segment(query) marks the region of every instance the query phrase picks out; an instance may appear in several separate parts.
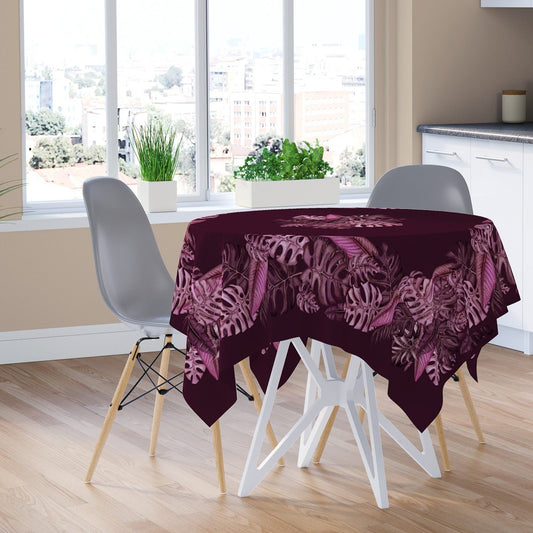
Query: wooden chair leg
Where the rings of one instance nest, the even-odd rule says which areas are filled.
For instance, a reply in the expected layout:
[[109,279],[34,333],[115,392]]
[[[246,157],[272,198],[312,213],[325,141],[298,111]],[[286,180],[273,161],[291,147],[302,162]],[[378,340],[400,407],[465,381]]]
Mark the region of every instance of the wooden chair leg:
[[226,493],[226,486],[223,456],[221,438],[220,426],[220,422],[218,419],[211,427],[212,436],[215,454],[216,466],[219,484],[220,491],[221,495]]
[[123,370],[114,394],[96,445],[93,454],[85,479],[86,484],[90,482],[109,434],[130,377],[139,351],[139,343],[135,343],[129,355]]
[[[260,414],[263,404],[259,391],[252,373],[246,360],[243,360],[238,363],[250,394],[254,397],[254,404],[257,414]],[[278,444],[278,442],[270,422],[268,422],[266,433],[273,450]],[[281,467],[285,465],[283,457],[279,457],[278,463]]]
[[443,467],[445,471],[451,471],[450,465],[445,437],[443,427],[441,413],[439,413],[434,421],[437,433],[443,463]]
[[475,409],[466,380],[462,371],[462,368],[460,368],[456,371],[456,375],[459,380],[459,384],[462,395],[475,431],[478,439],[479,443],[484,444],[485,442],[483,434],[480,425],[476,410]]
[[[336,418],[340,406],[335,406],[327,422],[316,449],[313,459],[313,463],[319,463],[324,450],[328,439]],[[351,356],[348,356],[344,367],[341,376],[341,380],[346,378],[351,359]],[[361,410],[364,418],[364,410],[360,409],[358,414],[361,420]]]
[[[164,394],[156,393],[150,442],[149,455],[154,457],[156,448],[164,399]],[[170,355],[170,347],[168,348],[164,348],[161,355],[161,359],[158,382],[158,388],[167,379]],[[171,343],[172,339],[171,333],[164,336],[164,345]]]

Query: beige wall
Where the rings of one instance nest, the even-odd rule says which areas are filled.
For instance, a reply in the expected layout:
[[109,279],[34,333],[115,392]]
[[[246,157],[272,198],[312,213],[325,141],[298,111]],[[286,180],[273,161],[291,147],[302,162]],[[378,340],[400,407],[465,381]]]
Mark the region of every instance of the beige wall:
[[376,0],[376,36],[381,39],[376,51],[376,84],[382,94],[376,96],[378,120],[376,135],[376,177],[382,175],[385,170],[401,164],[417,163],[421,161],[421,135],[415,132],[418,124],[425,123],[499,122],[501,111],[501,90],[506,89],[528,89],[528,120],[533,120],[533,9],[480,9],[480,0]]
[[[499,94],[502,89],[526,87],[529,91],[529,119],[533,120],[533,9],[480,9],[478,0],[376,0],[376,177],[395,165],[420,162],[420,135],[415,132],[419,123],[443,122],[494,121],[499,119]],[[113,318],[101,301],[97,288],[87,229],[0,233],[0,331],[85,325],[113,322]],[[22,153],[21,137],[18,0],[1,0],[0,8],[0,153]],[[175,272],[178,253],[185,229],[183,223],[155,226],[156,237],[170,272]],[[20,162],[0,170],[0,181],[21,176]],[[16,205],[17,195],[12,195],[1,203]]]
[[[9,331],[112,323],[117,321],[104,305],[98,289],[88,228],[77,229],[0,233],[1,264],[0,271],[0,331]],[[173,278],[187,224],[163,224],[154,226],[154,232],[165,263]]]
[[[18,0],[1,0],[0,5],[0,158],[12,154],[21,154],[21,109],[20,78],[19,11]],[[19,156],[18,160],[0,169],[0,183],[16,179],[20,181],[22,174],[22,164]],[[4,208],[20,206],[22,202],[22,192],[20,190],[0,197],[0,206]],[[3,255],[3,251],[0,246],[0,254]]]

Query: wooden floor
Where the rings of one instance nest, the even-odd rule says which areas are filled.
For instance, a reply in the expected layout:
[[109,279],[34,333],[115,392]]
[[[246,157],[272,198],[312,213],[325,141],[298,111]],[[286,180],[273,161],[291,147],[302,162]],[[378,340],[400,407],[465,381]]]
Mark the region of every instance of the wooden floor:
[[[43,533],[51,531],[86,532],[325,532],[532,532],[533,524],[533,357],[488,345],[479,360],[479,385],[468,378],[487,444],[478,445],[456,383],[447,383],[443,415],[452,469],[440,479],[431,479],[384,435],[383,440],[390,509],[378,510],[344,414],[339,416],[320,464],[303,470],[296,467],[296,445],[285,457],[287,465],[270,474],[248,499],[236,495],[256,417],[253,404],[240,395],[237,404],[221,420],[228,489],[227,495],[219,495],[209,429],[195,416],[178,394],[166,395],[157,456],[148,457],[153,398],[148,396],[119,412],[91,485],[82,481],[125,357],[119,356],[0,366],[0,531]],[[301,412],[305,375],[301,367],[280,393],[272,423],[278,435]],[[412,433],[404,415],[386,396],[384,380],[376,378],[379,407],[402,430]],[[175,357],[175,367],[183,363]]]

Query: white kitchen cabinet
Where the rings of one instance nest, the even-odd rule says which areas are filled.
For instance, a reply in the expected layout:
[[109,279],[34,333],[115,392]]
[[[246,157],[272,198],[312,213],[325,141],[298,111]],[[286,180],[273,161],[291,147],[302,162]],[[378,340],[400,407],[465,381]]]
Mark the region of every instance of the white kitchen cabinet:
[[427,164],[440,164],[454,168],[463,175],[471,193],[473,208],[476,215],[487,217],[493,221],[502,240],[512,268],[522,300],[509,307],[509,312],[498,320],[500,334],[494,342],[498,344],[533,354],[533,270],[533,144],[437,134],[423,133],[423,148],[422,163]]
[[457,137],[451,136],[425,134],[423,137],[423,160],[424,164],[428,164],[441,165],[454,168],[462,174],[469,187],[470,185],[470,138]]
[[481,0],[481,7],[499,7],[504,8],[529,7],[533,7],[533,0]]
[[[512,267],[513,272],[520,294],[522,294],[523,266],[523,209],[522,202],[523,194],[522,190],[523,164],[523,144],[517,143],[491,140],[471,139],[471,179],[470,190],[474,213],[481,216],[485,216],[493,221],[497,229]],[[498,320],[501,325],[522,329],[523,325],[522,309],[523,305],[521,300],[509,307],[509,312]]]
[[[524,234],[523,269],[524,274],[523,279],[523,290],[522,297],[524,302],[523,311],[523,328],[527,331],[533,332],[533,144],[524,144],[523,198],[524,212],[523,224]],[[530,351],[533,351],[533,345]]]

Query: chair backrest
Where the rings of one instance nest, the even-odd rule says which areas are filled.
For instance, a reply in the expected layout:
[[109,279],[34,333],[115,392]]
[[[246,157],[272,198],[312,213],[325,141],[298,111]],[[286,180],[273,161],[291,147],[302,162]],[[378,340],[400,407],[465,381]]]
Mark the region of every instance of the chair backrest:
[[96,270],[100,291],[107,306],[122,321],[135,324],[143,324],[147,318],[161,313],[161,302],[168,302],[168,317],[170,313],[174,284],[163,262],[148,219],[138,199],[126,184],[117,179],[108,177],[95,177],[85,181],[83,185],[83,194],[91,232]]
[[367,207],[382,207],[445,211],[472,214],[473,210],[470,196],[467,185],[462,175],[456,170],[449,167],[437,165],[408,165],[392,169],[385,173],[376,184],[368,200]]

